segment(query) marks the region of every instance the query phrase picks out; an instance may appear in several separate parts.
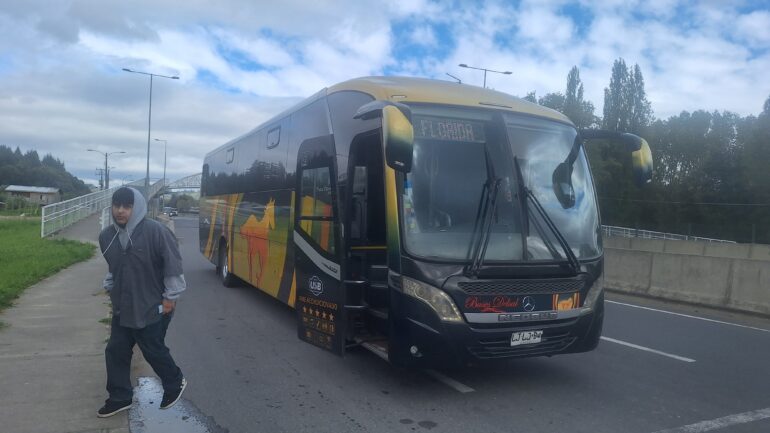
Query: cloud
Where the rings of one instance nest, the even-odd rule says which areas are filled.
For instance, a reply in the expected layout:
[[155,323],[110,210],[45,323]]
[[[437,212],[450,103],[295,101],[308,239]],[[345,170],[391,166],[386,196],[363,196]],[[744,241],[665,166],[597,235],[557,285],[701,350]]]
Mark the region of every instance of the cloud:
[[770,12],[766,11],[753,11],[751,13],[739,16],[734,27],[737,35],[742,39],[748,42],[751,47],[761,48],[767,51],[770,44]]
[[[511,70],[513,75],[487,74],[487,86],[512,94],[564,92],[569,68],[579,66],[587,97],[601,115],[604,87],[608,86],[613,60],[623,57],[628,65],[639,64],[644,74],[648,95],[657,116],[664,119],[683,110],[730,110],[743,115],[758,113],[770,90],[766,76],[770,66],[770,10],[747,2],[726,4],[720,1],[686,2],[675,0],[611,0],[599,2],[556,0],[510,2],[489,0],[462,6],[450,0],[399,0],[385,3],[356,0],[286,0],[268,5],[250,0],[222,0],[214,6],[208,1],[140,0],[125,2],[102,0],[0,2],[0,143],[53,154],[82,176],[91,176],[99,155],[86,155],[85,147],[132,152],[115,159],[118,174],[131,173],[137,178],[144,173],[147,139],[148,77],[120,71],[123,67],[181,77],[177,82],[159,78],[153,81],[153,137],[169,140],[169,174],[188,174],[198,171],[202,155],[326,86],[358,76],[388,74],[417,75],[449,80],[448,72],[469,84],[482,85],[484,72],[457,67],[459,63],[496,70]],[[153,142],[152,173],[163,169]]]

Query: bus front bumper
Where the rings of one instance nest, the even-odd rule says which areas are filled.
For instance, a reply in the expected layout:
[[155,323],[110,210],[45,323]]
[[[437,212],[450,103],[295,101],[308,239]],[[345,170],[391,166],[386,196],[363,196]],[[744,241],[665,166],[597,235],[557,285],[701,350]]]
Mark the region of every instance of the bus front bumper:
[[[602,293],[595,308],[568,319],[548,320],[511,323],[453,323],[441,322],[433,311],[425,304],[415,299],[404,296],[398,301],[403,307],[403,315],[394,317],[394,326],[397,331],[398,348],[406,352],[401,359],[410,358],[414,362],[467,364],[475,361],[555,355],[590,351],[597,346],[603,325],[604,306]],[[511,344],[513,334],[526,331],[542,331],[541,341],[536,343],[516,345]]]

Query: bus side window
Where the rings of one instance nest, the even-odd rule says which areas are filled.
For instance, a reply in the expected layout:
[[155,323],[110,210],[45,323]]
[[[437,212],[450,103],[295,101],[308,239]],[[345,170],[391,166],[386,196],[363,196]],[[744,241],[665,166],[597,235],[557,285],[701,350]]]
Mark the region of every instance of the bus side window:
[[322,249],[332,254],[335,253],[332,216],[333,216],[331,180],[329,166],[302,170],[301,189],[300,228]]
[[272,149],[278,146],[280,142],[280,134],[281,128],[278,126],[268,131],[267,136],[267,146],[266,144],[267,149]]

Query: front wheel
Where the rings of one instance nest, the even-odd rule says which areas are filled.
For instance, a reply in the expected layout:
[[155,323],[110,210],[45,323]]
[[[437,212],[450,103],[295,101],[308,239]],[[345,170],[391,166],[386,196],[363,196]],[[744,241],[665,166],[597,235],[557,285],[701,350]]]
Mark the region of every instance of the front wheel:
[[225,287],[235,287],[237,284],[237,277],[233,274],[229,272],[228,262],[227,257],[227,246],[225,242],[222,242],[219,249],[219,256],[217,268],[216,268],[219,276],[222,283]]

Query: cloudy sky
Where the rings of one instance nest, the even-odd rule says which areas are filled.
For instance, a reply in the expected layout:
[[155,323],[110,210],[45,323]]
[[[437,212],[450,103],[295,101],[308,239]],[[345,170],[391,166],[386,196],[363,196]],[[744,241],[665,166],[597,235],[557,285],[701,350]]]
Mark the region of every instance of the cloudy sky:
[[179,80],[153,79],[151,178],[160,178],[163,170],[163,144],[153,139],[167,140],[169,180],[199,172],[203,154],[322,88],[353,77],[372,75],[406,75],[451,80],[447,72],[472,85],[482,85],[483,72],[458,67],[458,63],[514,72],[510,75],[487,74],[487,86],[521,97],[533,90],[539,95],[565,90],[567,73],[574,64],[579,67],[586,94],[600,113],[613,61],[620,57],[641,67],[655,116],[665,119],[684,110],[728,110],[743,115],[758,114],[770,92],[770,5],[769,1],[587,0],[482,1],[370,0],[217,0],[122,0],[0,0],[0,144],[51,154],[62,160],[71,173],[96,184],[95,168],[103,166],[103,157],[86,149],[128,152],[110,157],[113,180],[143,178],[145,170],[148,122],[149,76],[123,72],[122,68],[179,76]]

